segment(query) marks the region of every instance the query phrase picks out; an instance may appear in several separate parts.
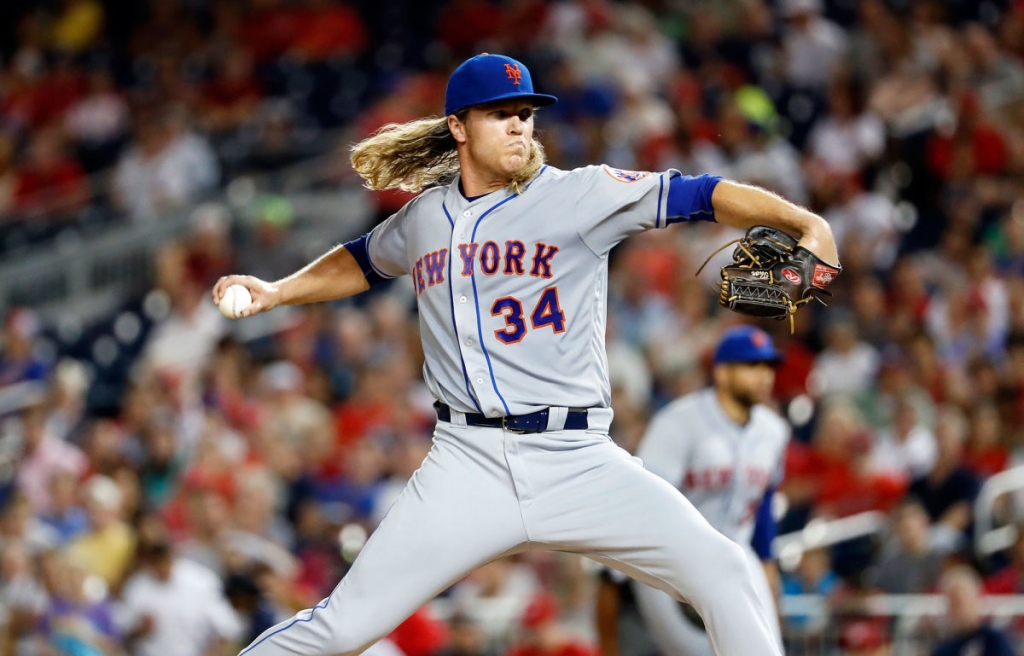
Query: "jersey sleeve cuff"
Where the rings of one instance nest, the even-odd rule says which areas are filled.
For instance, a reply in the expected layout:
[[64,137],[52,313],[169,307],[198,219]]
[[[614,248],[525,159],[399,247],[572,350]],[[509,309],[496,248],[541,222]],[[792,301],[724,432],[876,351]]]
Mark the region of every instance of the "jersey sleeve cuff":
[[675,223],[700,220],[711,222],[716,221],[712,204],[712,193],[722,177],[706,174],[696,177],[677,175],[670,176],[668,195],[666,206],[666,226]]
[[368,245],[371,233],[367,233],[358,238],[344,244],[345,249],[353,256],[364,275],[367,281],[371,286],[392,278],[393,277],[385,274],[374,266],[369,256]]

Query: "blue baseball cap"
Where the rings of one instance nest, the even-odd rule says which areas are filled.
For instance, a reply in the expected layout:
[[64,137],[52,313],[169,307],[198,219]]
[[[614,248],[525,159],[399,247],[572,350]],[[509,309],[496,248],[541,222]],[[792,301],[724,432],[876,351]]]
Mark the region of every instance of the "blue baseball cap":
[[764,331],[756,327],[744,325],[731,328],[724,333],[718,345],[713,358],[713,364],[772,362],[777,362],[781,359],[773,344],[771,337]]
[[534,93],[531,75],[524,64],[507,56],[483,53],[464,61],[450,76],[447,85],[445,103],[445,114],[450,115],[470,106],[494,101],[518,98],[531,100],[537,107],[549,105],[557,102],[557,98],[550,95]]

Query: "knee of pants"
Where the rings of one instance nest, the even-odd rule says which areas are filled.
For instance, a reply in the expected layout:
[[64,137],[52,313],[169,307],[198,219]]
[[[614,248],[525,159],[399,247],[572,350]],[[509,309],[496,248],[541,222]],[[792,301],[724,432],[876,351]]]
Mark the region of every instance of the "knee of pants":
[[750,569],[749,560],[746,553],[742,547],[733,541],[726,538],[724,541],[726,544],[720,547],[720,557],[723,561],[720,566],[725,575],[744,579],[750,577]]
[[701,566],[702,570],[721,587],[731,587],[750,576],[748,558],[742,547],[722,535],[719,540],[705,546],[705,559]]

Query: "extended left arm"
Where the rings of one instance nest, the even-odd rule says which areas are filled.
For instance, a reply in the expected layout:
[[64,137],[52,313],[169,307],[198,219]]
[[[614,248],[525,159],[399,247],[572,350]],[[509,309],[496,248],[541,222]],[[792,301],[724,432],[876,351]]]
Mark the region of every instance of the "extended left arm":
[[837,249],[830,226],[823,218],[764,189],[722,179],[715,187],[711,199],[716,222],[744,230],[757,225],[767,225],[798,237],[799,244],[828,264],[835,265],[839,264]]

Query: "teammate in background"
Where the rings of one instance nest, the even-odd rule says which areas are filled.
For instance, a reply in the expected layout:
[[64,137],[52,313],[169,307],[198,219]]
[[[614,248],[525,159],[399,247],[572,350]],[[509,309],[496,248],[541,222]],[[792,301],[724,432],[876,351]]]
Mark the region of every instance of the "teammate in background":
[[554,97],[534,93],[530,73],[522,63],[504,56],[484,54],[468,59],[450,75],[444,116],[391,126],[353,147],[352,164],[371,189],[426,190],[363,237],[336,248],[292,276],[273,283],[242,275],[221,278],[212,290],[215,304],[232,283],[247,286],[253,298],[243,317],[287,304],[327,301],[353,295],[384,279],[411,274],[418,304],[425,379],[434,397],[438,420],[431,451],[335,590],[321,603],[266,631],[241,653],[253,656],[359,654],[429,599],[477,567],[497,558],[529,550],[558,550],[585,555],[692,603],[703,617],[717,654],[727,656],[777,656],[781,653],[742,549],[713,529],[678,491],[650,472],[610,439],[610,389],[604,343],[608,255],[613,246],[634,233],[692,220],[714,220],[742,230],[762,223],[799,236],[801,245],[833,265],[839,264],[834,239],[825,220],[766,191],[710,176],[688,177],[676,172],[631,172],[598,165],[565,172],[545,165],[542,146],[533,138],[535,108],[555,102]]
[[[780,586],[778,570],[771,553],[771,543],[776,531],[771,509],[772,495],[782,476],[785,449],[791,431],[786,421],[763,404],[770,399],[779,356],[768,334],[753,326],[738,326],[724,333],[713,356],[713,386],[677,399],[654,416],[636,452],[647,468],[678,488],[716,530],[743,547],[753,565],[756,589],[771,622],[775,639],[781,642],[774,597]],[[664,656],[701,656],[713,653],[700,618],[690,606],[681,604],[659,590],[634,582],[633,591],[640,614]]]

